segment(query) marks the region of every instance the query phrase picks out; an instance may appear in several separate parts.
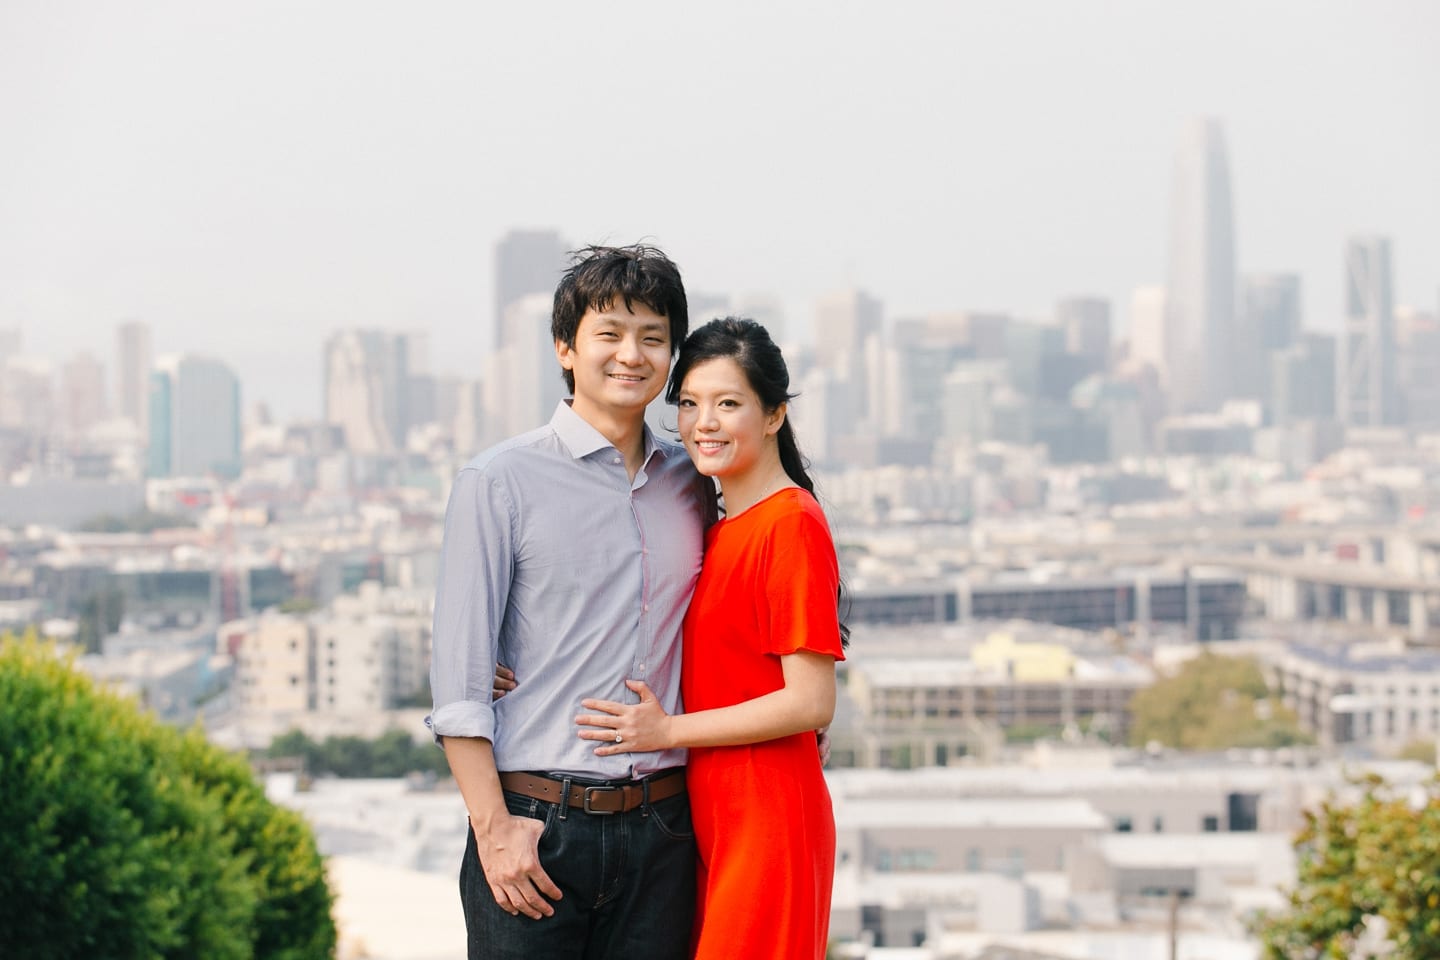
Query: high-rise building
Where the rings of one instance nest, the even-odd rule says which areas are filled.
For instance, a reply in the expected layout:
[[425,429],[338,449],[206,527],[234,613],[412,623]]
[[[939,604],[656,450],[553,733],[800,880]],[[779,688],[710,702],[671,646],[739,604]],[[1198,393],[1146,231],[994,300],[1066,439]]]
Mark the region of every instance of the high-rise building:
[[1300,278],[1293,274],[1259,274],[1242,278],[1238,325],[1245,331],[1244,341],[1250,348],[1235,357],[1234,395],[1239,398],[1269,400],[1271,396],[1272,357],[1275,352],[1289,347],[1299,339],[1301,327]]
[[18,430],[34,436],[46,436],[54,429],[57,419],[53,370],[49,362],[42,358],[13,355],[0,362],[0,427]]
[[157,357],[151,379],[149,414],[151,441],[149,447],[149,463],[151,476],[198,476],[210,473],[235,474],[240,467],[241,431],[241,405],[239,380],[227,365],[215,359],[187,354]]
[[1396,308],[1396,322],[1400,353],[1397,364],[1407,422],[1432,428],[1440,422],[1440,315],[1426,313],[1410,308]]
[[116,330],[116,412],[135,424],[143,438],[148,436],[149,393],[150,376],[152,369],[152,344],[150,326],[143,321],[131,320],[119,324]]
[[1396,364],[1396,340],[1393,304],[1390,241],[1384,236],[1350,238],[1345,249],[1345,313],[1338,343],[1336,384],[1338,416],[1344,426],[1382,426],[1400,422],[1401,413]]
[[1290,346],[1271,354],[1271,390],[1270,405],[1272,421],[1278,426],[1285,427],[1304,420],[1328,420],[1335,417],[1336,401],[1336,337],[1312,333],[1302,335]]
[[1128,358],[1135,367],[1149,366],[1153,369],[1162,384],[1166,381],[1168,368],[1165,343],[1166,313],[1166,294],[1164,286],[1151,286],[1138,287],[1132,292],[1130,306]]
[[1057,305],[1055,313],[1057,323],[1065,333],[1067,352],[1093,358],[1104,364],[1108,361],[1111,342],[1111,306],[1108,300],[1095,297],[1072,297],[1061,300]]
[[851,398],[852,432],[871,416],[871,381],[865,355],[866,340],[882,332],[883,308],[881,301],[857,289],[847,289],[821,297],[816,303],[814,333],[817,365],[830,373],[835,383],[845,384]]
[[1215,411],[1232,395],[1232,360],[1240,347],[1234,322],[1235,300],[1235,263],[1230,179],[1223,136],[1218,120],[1200,117],[1187,127],[1175,158],[1171,213],[1166,324],[1167,388],[1172,410],[1179,413]]
[[864,343],[869,336],[882,332],[883,306],[881,301],[858,289],[847,289],[823,296],[817,301],[815,309],[813,338],[819,365],[836,373],[843,379],[859,365]]
[[62,417],[65,429],[70,436],[77,437],[104,418],[107,412],[104,382],[104,369],[100,362],[90,353],[82,351],[74,356],[62,366],[60,373]]
[[325,421],[344,427],[347,447],[351,453],[371,455],[392,454],[402,449],[409,424],[407,405],[409,390],[409,335],[380,330],[349,330],[334,334],[326,341],[324,349],[325,382]]
[[548,422],[558,402],[568,394],[550,332],[552,296],[538,293],[522,297],[507,306],[501,318],[505,344],[487,357],[483,382],[484,423],[481,440],[488,444],[538,427]]
[[527,295],[542,294],[552,298],[557,284],[569,261],[569,244],[554,230],[517,230],[506,232],[495,247],[495,298],[493,319],[495,334],[492,346],[498,348],[505,345],[504,314],[509,305]]

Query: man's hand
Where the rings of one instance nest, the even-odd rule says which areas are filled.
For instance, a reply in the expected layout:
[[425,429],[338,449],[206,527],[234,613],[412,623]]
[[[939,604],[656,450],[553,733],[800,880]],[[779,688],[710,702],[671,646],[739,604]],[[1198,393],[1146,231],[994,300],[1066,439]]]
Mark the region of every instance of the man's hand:
[[538,843],[545,826],[541,821],[507,814],[496,818],[484,829],[472,822],[481,864],[492,893],[498,905],[513,916],[522,913],[533,919],[552,916],[555,910],[545,898],[560,900],[563,894],[541,866],[538,853]]
[[817,744],[822,768],[828,764],[831,752],[831,740],[827,726],[817,730]]
[[492,702],[498,700],[510,691],[514,690],[517,685],[514,672],[502,664],[497,663],[492,690]]

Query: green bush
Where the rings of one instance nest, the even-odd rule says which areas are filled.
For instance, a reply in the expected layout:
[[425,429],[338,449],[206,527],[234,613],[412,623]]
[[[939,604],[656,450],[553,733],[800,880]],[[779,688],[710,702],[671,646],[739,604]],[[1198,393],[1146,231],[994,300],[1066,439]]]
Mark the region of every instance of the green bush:
[[34,636],[0,639],[0,957],[212,958],[302,960],[333,956],[336,938],[323,864],[307,825],[297,814],[269,803],[245,760],[208,744],[199,730],[181,732],[165,726],[125,698],[99,688]]

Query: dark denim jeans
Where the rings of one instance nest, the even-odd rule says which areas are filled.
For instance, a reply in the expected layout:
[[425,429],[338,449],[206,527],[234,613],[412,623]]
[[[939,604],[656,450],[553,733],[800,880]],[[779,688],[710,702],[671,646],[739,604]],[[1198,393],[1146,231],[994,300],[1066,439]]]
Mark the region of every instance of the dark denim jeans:
[[[685,960],[689,954],[695,902],[695,847],[687,794],[682,794],[624,813],[600,816],[507,792],[504,796],[511,814],[541,820],[545,825],[538,847],[542,865],[564,895],[552,904],[556,914],[538,920],[509,914],[496,905],[479,862],[473,830],[469,834],[460,874],[460,892],[466,920],[469,960]],[[574,781],[597,785],[616,781]]]

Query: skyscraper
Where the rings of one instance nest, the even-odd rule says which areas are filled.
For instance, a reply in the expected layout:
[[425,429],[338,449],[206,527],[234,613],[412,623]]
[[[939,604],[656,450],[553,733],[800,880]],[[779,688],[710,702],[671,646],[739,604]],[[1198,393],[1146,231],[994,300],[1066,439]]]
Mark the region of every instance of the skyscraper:
[[116,331],[116,408],[119,415],[129,420],[138,427],[142,438],[148,437],[149,384],[152,367],[152,346],[150,326],[143,321],[131,320],[118,325]]
[[1232,394],[1231,367],[1238,344],[1234,321],[1235,299],[1235,265],[1230,178],[1221,128],[1217,120],[1200,117],[1187,126],[1175,158],[1170,229],[1169,268],[1167,284],[1166,345],[1169,397],[1172,410],[1181,413],[1214,411]]
[[511,302],[502,314],[503,346],[487,357],[484,380],[484,426],[481,438],[492,443],[548,423],[558,402],[568,394],[550,333],[552,296],[536,292]]
[[1108,361],[1111,337],[1111,309],[1109,300],[1095,297],[1072,297],[1061,300],[1056,307],[1056,321],[1066,334],[1065,350],[1070,353],[1089,357],[1099,362],[1102,366]]
[[408,422],[406,408],[409,387],[408,340],[407,335],[379,330],[348,330],[334,334],[326,341],[324,349],[325,421],[344,427],[347,447],[353,454],[392,454],[403,448]]
[[71,437],[78,437],[106,416],[107,406],[104,390],[104,369],[98,360],[88,352],[82,350],[63,365],[60,372],[63,420],[66,431]]
[[1440,423],[1440,314],[1428,314],[1412,308],[1396,308],[1397,341],[1400,347],[1397,365],[1406,422],[1433,427]]
[[558,282],[568,263],[569,246],[556,231],[548,230],[517,230],[506,232],[495,247],[495,298],[493,320],[495,334],[492,345],[497,348],[505,346],[505,329],[503,320],[506,309],[514,302],[532,293],[552,296]]
[[822,297],[816,302],[814,337],[817,359],[820,365],[844,376],[858,362],[865,340],[872,334],[881,332],[883,309],[882,302],[857,289],[846,289]]
[[1389,238],[1372,236],[1350,238],[1345,249],[1345,313],[1337,351],[1336,397],[1338,418],[1345,426],[1378,426],[1398,423],[1400,419],[1390,248]]
[[1275,352],[1289,347],[1300,338],[1301,316],[1300,278],[1293,274],[1261,274],[1247,276],[1242,279],[1239,309],[1239,326],[1246,332],[1242,339],[1247,349],[1236,358],[1234,392],[1237,397],[1269,401],[1271,397],[1272,358]]
[[149,417],[151,432],[149,455],[150,473],[154,476],[196,476],[216,472],[233,475],[241,465],[240,391],[239,380],[227,365],[217,360],[193,355],[168,355],[157,358],[151,380]]
[[847,385],[850,424],[858,424],[871,416],[870,382],[864,354],[866,340],[882,330],[883,307],[881,301],[857,289],[847,289],[821,297],[816,304],[813,337],[818,365],[830,373],[834,381]]
[[1165,335],[1166,319],[1166,294],[1164,286],[1152,286],[1137,287],[1131,294],[1129,330],[1129,358],[1136,366],[1151,366],[1162,384],[1168,380],[1168,364]]

